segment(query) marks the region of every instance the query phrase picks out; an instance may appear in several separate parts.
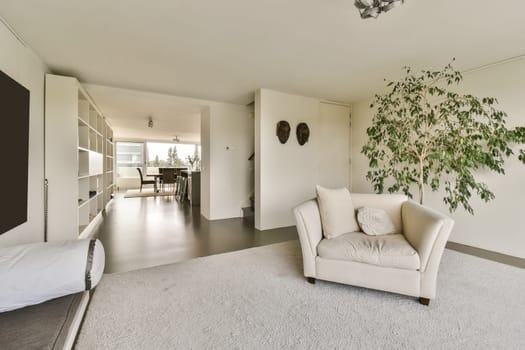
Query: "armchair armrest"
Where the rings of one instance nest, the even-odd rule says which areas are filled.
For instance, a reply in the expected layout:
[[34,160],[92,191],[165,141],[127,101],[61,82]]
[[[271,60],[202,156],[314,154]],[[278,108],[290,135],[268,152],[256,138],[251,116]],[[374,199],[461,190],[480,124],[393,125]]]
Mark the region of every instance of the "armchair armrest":
[[402,216],[404,235],[409,242],[418,252],[421,264],[420,271],[423,272],[429,268],[437,270],[446,243],[454,225],[454,221],[448,217],[430,208],[420,205],[413,201],[409,200],[404,203],[402,207]]
[[316,200],[309,200],[293,209],[298,233],[302,251],[303,259],[304,275],[307,277],[315,277],[315,258],[317,255],[317,247],[322,238],[322,229],[319,208]]

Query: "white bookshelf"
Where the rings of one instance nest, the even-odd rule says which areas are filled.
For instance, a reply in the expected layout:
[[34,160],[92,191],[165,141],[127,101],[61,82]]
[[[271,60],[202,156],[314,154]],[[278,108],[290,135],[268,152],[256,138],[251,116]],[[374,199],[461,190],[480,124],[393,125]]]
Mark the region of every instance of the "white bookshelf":
[[103,158],[104,188],[103,195],[101,198],[101,202],[105,207],[112,198],[114,191],[114,177],[115,179],[114,170],[114,158],[113,156],[114,152],[113,131],[107,122],[108,121],[103,121],[101,126],[104,160]]
[[48,241],[54,241],[88,237],[101,219],[101,213],[112,198],[113,188],[113,162],[109,162],[113,155],[112,142],[113,133],[111,127],[94,102],[75,78],[48,74],[46,78],[46,178],[48,182]]

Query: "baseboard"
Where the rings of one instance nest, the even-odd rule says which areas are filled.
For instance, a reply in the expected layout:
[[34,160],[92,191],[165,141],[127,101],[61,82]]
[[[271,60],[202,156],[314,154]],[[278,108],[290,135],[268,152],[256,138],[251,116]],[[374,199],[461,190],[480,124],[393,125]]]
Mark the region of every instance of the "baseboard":
[[82,232],[79,236],[78,238],[81,239],[93,239],[97,230],[98,226],[99,226],[103,219],[102,215],[102,211],[100,211],[96,216]]
[[106,204],[104,208],[104,211],[108,211],[113,202],[113,198],[111,198]]
[[525,259],[504,254],[483,249],[461,244],[454,242],[448,242],[446,246],[449,249],[455,250],[460,252],[493,261],[525,269]]
[[85,291],[82,296],[82,299],[79,306],[76,311],[74,318],[70,326],[65,343],[62,350],[71,350],[73,347],[79,331],[83,319],[90,299],[90,291]]

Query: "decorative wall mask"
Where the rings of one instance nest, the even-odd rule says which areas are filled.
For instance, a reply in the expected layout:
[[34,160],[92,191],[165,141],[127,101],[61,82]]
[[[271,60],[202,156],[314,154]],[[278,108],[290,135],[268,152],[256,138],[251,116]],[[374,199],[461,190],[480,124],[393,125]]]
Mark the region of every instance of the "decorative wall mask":
[[291,129],[290,124],[286,121],[282,120],[277,123],[276,130],[276,134],[281,144],[285,144],[287,141],[289,137]]
[[310,134],[310,132],[309,128],[307,124],[303,122],[302,122],[297,125],[296,131],[297,137],[297,138],[299,145],[303,145],[308,142]]

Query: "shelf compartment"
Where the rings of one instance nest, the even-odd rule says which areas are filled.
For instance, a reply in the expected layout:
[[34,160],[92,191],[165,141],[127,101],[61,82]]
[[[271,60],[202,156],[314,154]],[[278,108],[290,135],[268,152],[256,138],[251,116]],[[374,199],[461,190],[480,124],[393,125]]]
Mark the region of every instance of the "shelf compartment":
[[113,181],[113,173],[111,172],[109,172],[105,174],[105,182],[106,186],[112,186],[114,182]]
[[89,197],[90,199],[95,197],[100,191],[100,187],[99,178],[98,176],[92,176],[90,177],[89,178]]
[[103,137],[101,135],[97,135],[97,144],[96,151],[100,153],[103,153]]
[[87,176],[89,173],[89,152],[81,149],[79,149],[78,152],[78,176],[81,177]]
[[104,122],[105,124],[103,117],[99,114],[97,114],[97,130],[102,136],[104,133],[104,126],[105,128]]
[[102,174],[97,176],[97,183],[98,185],[97,190],[98,194],[102,193],[104,188],[104,174],[103,176]]
[[78,120],[78,126],[85,126],[89,127],[88,123],[84,120],[79,117],[77,118]]
[[89,118],[89,124],[94,131],[98,130],[97,129],[97,124],[98,114],[96,110],[91,106],[90,105]]
[[102,153],[92,152],[93,151],[89,152],[89,174],[92,175],[98,175],[103,173],[103,157]]
[[89,149],[92,151],[97,151],[97,135],[95,131],[90,129],[89,132]]
[[[89,223],[89,205],[82,205],[78,210],[78,218],[79,234],[82,233]],[[85,202],[89,204],[89,201]]]
[[90,130],[88,126],[82,122],[81,124],[79,121],[78,132],[78,147],[84,148],[87,149],[89,148],[89,134]]
[[89,187],[90,185],[89,178],[85,178],[79,179],[78,184],[78,203],[79,207],[80,207],[86,203],[89,199]]
[[90,111],[90,105],[88,101],[81,98],[78,102],[78,118],[85,122],[87,124],[89,123]]
[[97,208],[97,201],[95,200],[90,200],[89,203],[89,222],[90,222],[95,218],[98,213]]

